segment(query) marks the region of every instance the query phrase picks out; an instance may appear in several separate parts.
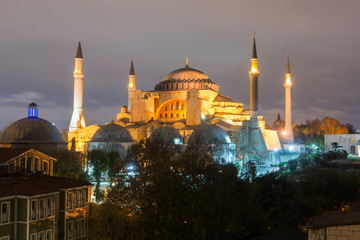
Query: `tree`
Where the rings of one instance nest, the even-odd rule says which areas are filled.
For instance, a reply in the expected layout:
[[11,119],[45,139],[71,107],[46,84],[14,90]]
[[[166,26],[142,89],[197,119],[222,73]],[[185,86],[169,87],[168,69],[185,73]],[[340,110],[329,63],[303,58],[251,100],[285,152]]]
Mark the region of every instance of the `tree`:
[[100,182],[103,175],[106,171],[108,169],[109,163],[109,159],[108,155],[105,151],[97,149],[93,150],[88,153],[88,157],[89,165],[90,165],[92,169],[92,173],[91,174],[94,179],[95,179],[96,183],[95,192],[95,196],[97,201],[100,200]]
[[82,172],[81,163],[81,153],[77,152],[73,152],[68,150],[60,150],[50,153],[50,155],[57,159],[57,160],[54,165],[54,174],[64,175],[74,173],[74,174],[78,174]]

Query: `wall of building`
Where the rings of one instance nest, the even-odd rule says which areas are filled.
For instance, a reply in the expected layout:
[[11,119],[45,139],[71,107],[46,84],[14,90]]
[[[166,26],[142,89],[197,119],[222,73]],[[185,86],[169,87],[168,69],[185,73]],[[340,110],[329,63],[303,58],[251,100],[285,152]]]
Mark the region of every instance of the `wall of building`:
[[313,228],[308,230],[308,240],[359,240],[360,238],[360,223],[359,225],[339,226],[330,227],[324,228]]

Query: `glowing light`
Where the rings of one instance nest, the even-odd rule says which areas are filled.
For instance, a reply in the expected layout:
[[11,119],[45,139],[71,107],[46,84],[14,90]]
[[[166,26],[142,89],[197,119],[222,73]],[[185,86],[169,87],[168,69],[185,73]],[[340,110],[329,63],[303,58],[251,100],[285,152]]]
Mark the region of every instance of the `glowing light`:
[[289,75],[286,79],[286,85],[290,86],[291,84],[291,79]]
[[129,85],[130,88],[133,88],[133,84],[131,82]]
[[278,148],[274,148],[274,152],[277,152],[278,150]]
[[282,134],[284,136],[288,133],[285,131],[283,131]]
[[254,66],[251,70],[252,73],[256,73],[257,71],[255,67]]
[[289,146],[289,150],[292,151],[294,150],[294,146]]

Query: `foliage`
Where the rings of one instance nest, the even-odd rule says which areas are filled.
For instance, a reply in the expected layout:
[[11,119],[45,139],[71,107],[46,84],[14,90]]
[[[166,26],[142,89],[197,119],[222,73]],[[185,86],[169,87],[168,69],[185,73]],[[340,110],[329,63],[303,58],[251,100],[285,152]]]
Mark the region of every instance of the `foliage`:
[[108,169],[109,163],[109,158],[107,152],[100,150],[95,149],[95,150],[90,151],[88,154],[88,160],[89,164],[92,168],[92,171],[91,175],[92,175],[96,182],[95,191],[95,195],[97,202],[100,198],[100,183],[103,173]]
[[54,165],[54,174],[61,175],[71,174],[72,173],[77,174],[81,174],[82,171],[81,166],[81,154],[77,152],[73,152],[68,150],[57,150],[59,151],[52,152],[49,154],[53,157],[57,159],[57,160]]
[[[314,158],[323,156],[319,153],[315,153],[310,156],[301,156],[301,165],[305,168],[304,175],[296,181],[290,180],[287,176],[273,173],[264,176],[256,177],[251,163],[248,164],[248,171],[239,177],[237,169],[233,164],[223,165],[217,164],[209,155],[202,152],[192,151],[181,153],[178,148],[169,146],[165,148],[159,142],[142,141],[132,147],[122,164],[133,164],[136,170],[132,172],[122,171],[115,175],[117,184],[110,189],[104,203],[100,205],[95,205],[91,208],[89,224],[89,239],[248,239],[260,234],[269,229],[285,225],[304,226],[311,216],[322,213],[326,210],[339,210],[345,204],[349,204],[357,198],[357,191],[360,179],[334,171],[306,168],[315,164]],[[292,160],[288,165],[294,171],[297,165],[297,160]]]

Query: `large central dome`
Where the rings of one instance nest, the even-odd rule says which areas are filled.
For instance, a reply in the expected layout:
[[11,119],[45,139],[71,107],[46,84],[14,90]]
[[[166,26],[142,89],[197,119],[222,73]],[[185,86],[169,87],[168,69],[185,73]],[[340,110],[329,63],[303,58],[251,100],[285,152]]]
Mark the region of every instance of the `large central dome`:
[[184,68],[181,68],[173,71],[166,75],[164,79],[159,83],[155,86],[155,90],[159,91],[174,91],[194,89],[205,90],[213,90],[217,92],[219,91],[219,86],[210,80],[210,79],[205,73],[200,71],[196,69],[190,68],[187,63]]

